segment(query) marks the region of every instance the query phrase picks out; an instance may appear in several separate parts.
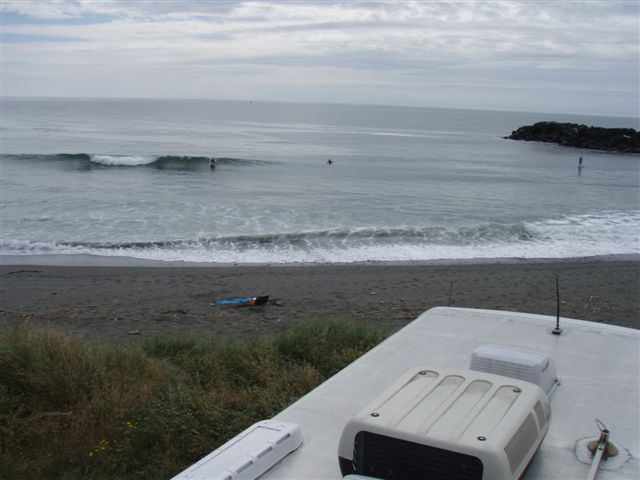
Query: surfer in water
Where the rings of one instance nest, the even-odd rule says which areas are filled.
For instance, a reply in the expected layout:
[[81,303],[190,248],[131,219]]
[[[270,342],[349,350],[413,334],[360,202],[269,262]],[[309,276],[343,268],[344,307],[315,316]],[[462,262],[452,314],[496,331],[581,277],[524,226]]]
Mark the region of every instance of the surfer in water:
[[217,162],[214,157],[210,157],[212,158],[209,161],[209,166],[211,170],[215,169]]
[[327,165],[332,165],[334,162],[330,159],[327,160]]

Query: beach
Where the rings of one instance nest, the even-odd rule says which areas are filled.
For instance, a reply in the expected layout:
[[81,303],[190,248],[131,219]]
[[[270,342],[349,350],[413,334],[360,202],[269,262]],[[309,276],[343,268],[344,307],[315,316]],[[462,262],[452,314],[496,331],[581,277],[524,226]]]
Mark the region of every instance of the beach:
[[[446,306],[517,311],[556,316],[556,278],[560,279],[560,316],[640,328],[640,262],[636,255],[577,259],[547,260],[446,261],[421,264],[339,264],[228,266],[161,264],[106,265],[100,264],[78,266],[1,264],[0,269],[0,326],[22,323],[34,327],[50,327],[84,339],[129,341],[159,335],[190,334],[235,337],[263,335],[279,331],[307,318],[355,319],[393,331],[413,320],[422,312],[436,306]],[[271,295],[267,305],[251,307],[226,307],[210,305],[212,300],[225,297]]]

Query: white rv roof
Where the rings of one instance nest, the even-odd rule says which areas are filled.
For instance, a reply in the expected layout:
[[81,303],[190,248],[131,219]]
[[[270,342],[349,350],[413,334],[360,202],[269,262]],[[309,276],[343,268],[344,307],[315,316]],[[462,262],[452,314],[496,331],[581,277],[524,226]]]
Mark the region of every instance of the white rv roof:
[[614,445],[622,448],[620,456],[603,462],[597,479],[640,479],[640,454],[639,397],[640,331],[632,329],[572,319],[561,318],[562,336],[550,334],[556,323],[553,317],[509,312],[451,308],[435,308],[427,312],[277,415],[274,419],[299,424],[303,437],[303,445],[261,478],[270,479],[341,479],[337,450],[342,430],[347,421],[410,369],[417,366],[437,368],[468,368],[472,352],[480,344],[494,344],[515,347],[549,354],[555,358],[560,384],[551,397],[551,425],[540,449],[523,478],[527,480],[538,479],[579,479],[588,477],[589,465],[578,461],[575,453],[576,441],[599,435],[594,419],[600,419],[609,428]]

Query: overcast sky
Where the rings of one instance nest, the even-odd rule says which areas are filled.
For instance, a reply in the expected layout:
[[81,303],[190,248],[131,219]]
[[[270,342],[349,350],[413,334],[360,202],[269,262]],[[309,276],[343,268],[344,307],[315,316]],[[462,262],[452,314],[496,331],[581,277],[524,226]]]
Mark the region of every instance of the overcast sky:
[[385,1],[286,1],[1,0],[1,95],[6,96],[48,96],[198,98],[384,104],[639,116],[639,1],[473,1],[461,2]]

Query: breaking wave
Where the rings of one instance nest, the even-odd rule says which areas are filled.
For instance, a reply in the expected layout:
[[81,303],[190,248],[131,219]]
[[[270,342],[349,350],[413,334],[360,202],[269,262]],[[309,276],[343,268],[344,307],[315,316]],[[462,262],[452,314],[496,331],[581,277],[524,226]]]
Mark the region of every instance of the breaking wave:
[[307,249],[325,248],[329,246],[346,248],[357,245],[379,245],[418,244],[427,243],[433,245],[472,245],[485,242],[498,241],[524,241],[530,238],[523,224],[506,225],[502,224],[487,224],[479,226],[454,228],[445,226],[393,228],[361,228],[298,232],[258,235],[218,236],[188,240],[151,241],[133,242],[97,242],[93,243],[69,242],[61,244],[73,247],[87,247],[99,249],[137,249],[191,247],[195,246],[232,248],[242,250],[266,247],[279,247],[283,246]]
[[192,239],[110,242],[36,242],[21,240],[3,240],[0,246],[1,253],[14,255],[37,254],[90,254],[110,256],[124,256],[156,260],[228,263],[318,263],[420,261],[442,259],[501,258],[564,258],[614,254],[640,254],[640,240],[637,226],[640,221],[640,212],[624,213],[618,212],[609,214],[587,214],[540,221],[509,224],[492,223],[473,226],[440,226],[397,228],[359,228],[257,235],[213,236]]
[[[23,161],[61,161],[66,164],[81,170],[104,167],[134,167],[147,166],[159,169],[180,169],[187,170],[207,167],[211,157],[204,156],[174,155],[120,155],[79,153],[75,154],[64,153],[48,155],[32,155],[28,154],[14,155],[3,155],[2,158],[12,158]],[[262,164],[263,162],[255,160],[223,157],[215,157],[217,163],[221,165],[232,165],[245,166]]]

